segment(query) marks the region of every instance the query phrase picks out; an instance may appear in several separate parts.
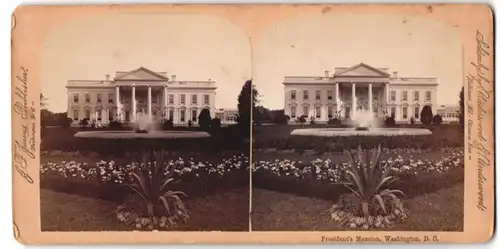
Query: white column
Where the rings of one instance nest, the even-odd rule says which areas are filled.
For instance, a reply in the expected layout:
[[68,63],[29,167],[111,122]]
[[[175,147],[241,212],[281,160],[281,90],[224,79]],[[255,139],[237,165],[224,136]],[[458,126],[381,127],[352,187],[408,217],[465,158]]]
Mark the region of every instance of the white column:
[[101,123],[105,124],[106,122],[106,111],[103,107],[103,109],[101,109]]
[[336,97],[335,95],[337,105],[339,105],[340,101],[339,86],[339,82],[337,82],[335,86],[336,86]]
[[321,106],[321,120],[325,120],[328,121],[328,117],[327,115],[325,106],[323,106],[325,105]]
[[368,108],[369,110],[371,114],[373,110],[372,105],[373,94],[372,93],[372,83],[369,83],[369,87],[368,96],[369,94],[368,99],[369,97],[368,104]]
[[148,86],[148,115],[150,122],[152,119],[152,91],[151,86]]
[[136,110],[137,106],[136,105],[136,97],[135,86],[132,86],[132,121],[136,121]]
[[168,97],[167,88],[168,87],[164,86],[163,91],[164,97],[163,95],[164,99],[164,107],[163,105],[165,112],[165,119],[167,118],[168,112]]
[[390,97],[389,90],[389,85],[387,82],[385,85],[386,104],[385,102],[386,106],[386,111],[388,116],[392,115],[391,114],[390,112],[389,101]]
[[352,110],[352,117],[354,117],[356,113],[357,108],[356,97],[356,89],[355,84],[356,83],[352,82],[352,108],[351,106]]
[[117,108],[116,119],[121,119],[119,120],[123,122],[121,115],[122,111],[122,107],[121,103],[120,96],[119,86],[116,86],[116,106]]

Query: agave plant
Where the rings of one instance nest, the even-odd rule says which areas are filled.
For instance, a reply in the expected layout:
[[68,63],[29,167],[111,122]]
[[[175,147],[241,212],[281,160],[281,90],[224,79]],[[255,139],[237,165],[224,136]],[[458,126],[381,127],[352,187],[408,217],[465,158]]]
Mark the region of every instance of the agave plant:
[[160,152],[152,154],[144,151],[142,155],[143,167],[138,168],[138,172],[131,173],[133,183],[128,186],[138,195],[145,205],[147,214],[150,218],[152,225],[156,227],[158,222],[158,217],[183,217],[187,216],[186,209],[181,196],[188,197],[185,193],[180,191],[176,191],[171,189],[172,184],[175,183],[174,179],[170,175],[170,167],[165,159],[165,152]]
[[401,190],[380,189],[385,185],[396,180],[396,176],[389,176],[391,169],[388,165],[383,165],[380,160],[381,150],[381,146],[379,145],[372,150],[371,160],[368,160],[367,153],[362,150],[359,144],[357,152],[357,160],[350,150],[349,151],[351,162],[345,172],[347,175],[347,182],[343,185],[350,190],[355,196],[359,198],[362,213],[367,219],[370,215],[369,210],[369,203],[378,203],[384,212],[385,213],[387,209],[385,200],[390,199],[395,203],[399,203],[399,199],[395,194],[405,195]]

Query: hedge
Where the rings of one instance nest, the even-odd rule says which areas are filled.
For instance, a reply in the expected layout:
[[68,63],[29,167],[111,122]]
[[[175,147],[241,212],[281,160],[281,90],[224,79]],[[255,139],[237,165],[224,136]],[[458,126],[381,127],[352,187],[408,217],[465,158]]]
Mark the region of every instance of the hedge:
[[[78,180],[70,179],[58,176],[43,176],[40,182],[40,188],[45,189],[97,199],[100,199],[112,202],[119,203],[123,202],[125,197],[132,193],[132,192],[128,186],[124,184],[106,183],[100,183],[96,181],[86,180]],[[234,171],[222,177],[215,177],[207,179],[190,181],[182,181],[172,185],[173,189],[185,192],[189,198],[203,196],[215,193],[221,191],[225,191],[242,186],[249,186],[249,172],[246,170],[240,170],[238,171]]]
[[[289,176],[277,176],[273,174],[260,172],[262,173],[254,173],[252,179],[252,187],[285,193],[289,193],[300,196],[324,199],[327,200],[337,200],[340,195],[349,191],[343,184],[337,183],[330,183],[325,181],[315,180],[304,180]],[[456,183],[464,181],[464,168],[459,168],[452,171],[437,174],[435,173],[430,173],[418,176],[414,176],[406,178],[402,178],[384,188],[402,190],[408,198],[410,198],[454,186]]]

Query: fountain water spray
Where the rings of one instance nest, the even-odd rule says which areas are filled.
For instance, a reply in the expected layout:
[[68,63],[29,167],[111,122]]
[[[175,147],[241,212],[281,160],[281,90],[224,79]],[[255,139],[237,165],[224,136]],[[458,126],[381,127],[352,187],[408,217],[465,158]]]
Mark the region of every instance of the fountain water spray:
[[152,122],[150,121],[149,116],[144,113],[140,112],[136,114],[136,119],[135,123],[136,127],[135,131],[138,133],[148,133],[151,128]]

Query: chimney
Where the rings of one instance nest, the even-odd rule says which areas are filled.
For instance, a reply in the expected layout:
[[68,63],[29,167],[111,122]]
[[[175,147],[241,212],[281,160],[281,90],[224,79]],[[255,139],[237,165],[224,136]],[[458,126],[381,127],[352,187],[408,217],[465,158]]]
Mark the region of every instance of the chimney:
[[398,78],[398,72],[397,71],[393,71],[393,78]]
[[176,81],[176,75],[171,75],[171,81]]
[[106,74],[106,81],[110,81],[110,75],[108,74]]
[[329,70],[325,70],[325,77],[330,77],[330,71]]

